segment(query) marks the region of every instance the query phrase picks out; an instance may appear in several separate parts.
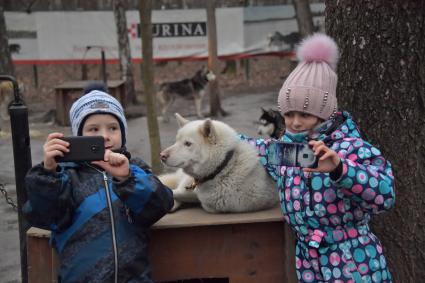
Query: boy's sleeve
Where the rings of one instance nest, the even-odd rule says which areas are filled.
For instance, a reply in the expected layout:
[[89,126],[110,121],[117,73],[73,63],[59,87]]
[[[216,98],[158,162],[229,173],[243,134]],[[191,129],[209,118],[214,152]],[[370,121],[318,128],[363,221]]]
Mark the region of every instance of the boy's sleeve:
[[259,159],[260,163],[264,166],[266,170],[276,182],[278,179],[279,174],[278,170],[278,166],[274,165],[271,165],[268,160],[268,144],[269,146],[271,140],[269,139],[260,139],[252,138],[242,134],[239,134],[238,136],[240,140],[248,142],[251,145],[257,150],[257,152]]
[[28,198],[27,202],[23,205],[23,213],[31,225],[40,228],[55,231],[60,231],[66,228],[71,224],[74,208],[74,204],[71,186],[68,174],[61,167],[57,167],[59,171],[53,172],[44,169],[43,165],[39,164],[30,169],[25,178],[25,182]]
[[158,178],[147,169],[143,169],[131,163],[130,168],[130,177],[126,180],[122,182],[113,182],[113,190],[129,209],[131,213],[131,216],[136,223],[148,227],[152,225],[167,213],[168,213],[173,206],[174,202],[172,190],[162,184]]
[[391,163],[382,156],[380,150],[368,143],[362,140],[357,140],[351,145],[352,153],[347,153],[346,158],[341,158],[342,166],[342,174],[338,180],[332,180],[333,184],[341,188],[344,193],[354,201],[360,204],[363,209],[374,213],[378,213],[385,210],[389,210],[394,204],[395,200],[394,179]]

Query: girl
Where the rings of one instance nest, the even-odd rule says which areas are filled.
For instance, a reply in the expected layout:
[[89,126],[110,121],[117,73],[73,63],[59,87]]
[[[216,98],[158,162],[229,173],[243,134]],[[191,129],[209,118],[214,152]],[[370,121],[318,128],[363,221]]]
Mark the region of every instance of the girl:
[[[336,88],[337,78],[335,71],[338,58],[338,49],[336,44],[328,35],[316,34],[302,42],[297,52],[300,62],[284,83],[278,97],[278,105],[284,120],[286,131],[280,141],[256,139],[240,136],[257,147],[262,163],[277,183],[280,194],[281,209],[285,219],[296,235],[296,271],[299,282],[391,282],[391,276],[378,238],[371,232],[368,224],[371,216],[391,208],[395,204],[394,181],[391,165],[381,154],[380,150],[363,139],[357,126],[348,112],[337,112]],[[269,145],[274,142],[294,142],[309,143],[319,161],[317,168],[288,167],[269,164],[268,159],[276,154]]]

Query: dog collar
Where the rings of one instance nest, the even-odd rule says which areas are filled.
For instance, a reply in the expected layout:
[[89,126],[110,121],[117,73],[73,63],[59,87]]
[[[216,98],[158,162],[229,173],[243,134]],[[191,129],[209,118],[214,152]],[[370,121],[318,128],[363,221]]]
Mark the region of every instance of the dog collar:
[[234,152],[234,150],[232,150],[227,152],[225,158],[221,164],[216,168],[214,172],[210,174],[205,177],[198,179],[195,178],[193,183],[189,186],[186,187],[186,189],[190,190],[194,190],[196,186],[200,184],[210,180],[217,176],[225,167],[229,162],[233,156]]

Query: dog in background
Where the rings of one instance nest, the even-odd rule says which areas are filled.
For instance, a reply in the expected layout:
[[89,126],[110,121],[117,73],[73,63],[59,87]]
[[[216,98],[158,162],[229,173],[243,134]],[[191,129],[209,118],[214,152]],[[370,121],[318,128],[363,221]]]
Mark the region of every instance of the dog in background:
[[269,48],[274,47],[280,49],[282,49],[284,45],[288,46],[287,50],[291,50],[291,51],[295,49],[295,45],[299,43],[301,39],[301,37],[300,33],[296,32],[292,32],[288,34],[284,35],[278,31],[276,31],[273,33],[268,34],[267,38],[268,46]]
[[198,118],[202,118],[203,116],[201,112],[202,102],[206,90],[207,84],[211,81],[215,80],[216,76],[213,72],[204,67],[202,69],[197,71],[193,77],[185,79],[178,81],[168,82],[162,83],[159,87],[157,94],[157,99],[159,103],[162,116],[164,121],[167,122],[168,120],[168,110],[178,95],[189,99],[194,99],[196,111]]
[[161,152],[160,157],[162,162],[169,167],[180,168],[174,173],[158,176],[162,183],[173,189],[175,204],[173,211],[177,209],[183,203],[200,203],[204,210],[211,213],[240,212],[256,211],[271,208],[278,204],[276,185],[271,177],[260,163],[256,149],[248,143],[239,139],[235,130],[223,122],[209,119],[203,120],[189,121],[177,114],[177,120],[180,127],[177,134],[175,143]]
[[[11,103],[13,102],[14,98],[14,91],[13,84],[9,81],[0,81],[0,131],[3,127],[3,123],[10,120],[9,116],[8,109]],[[24,87],[22,83],[18,81],[19,89],[20,92],[22,92]]]
[[261,117],[260,115],[259,121],[258,134],[261,135],[267,135],[274,139],[279,139],[283,134],[285,130],[284,120],[282,116],[279,111],[271,109],[266,110],[263,108],[261,108],[262,112]]

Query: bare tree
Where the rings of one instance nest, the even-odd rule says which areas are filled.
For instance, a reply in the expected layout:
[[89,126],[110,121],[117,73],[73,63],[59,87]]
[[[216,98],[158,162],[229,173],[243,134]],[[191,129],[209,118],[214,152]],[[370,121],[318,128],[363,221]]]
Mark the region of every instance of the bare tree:
[[373,144],[378,145],[388,159],[392,162],[396,181],[396,190],[397,198],[395,208],[389,213],[375,217],[373,224],[374,230],[381,240],[395,282],[422,282],[425,277],[425,148],[425,51],[425,6],[423,1],[347,0],[338,2],[327,0],[325,13],[327,33],[336,38],[341,50],[341,57],[338,69],[339,80],[338,91],[340,105],[353,113],[361,128]]
[[293,5],[295,10],[298,27],[299,32],[302,38],[314,32],[314,28],[311,10],[309,0],[293,0]]
[[132,66],[131,57],[131,53],[129,41],[127,28],[126,11],[126,0],[113,0],[113,9],[117,30],[118,47],[121,77],[125,82],[126,93],[127,101],[125,102],[137,103],[135,91],[133,70]]
[[217,43],[216,21],[215,12],[215,0],[206,1],[207,7],[207,23],[208,45],[208,68],[216,75],[216,79],[209,83],[210,101],[210,115],[214,117],[218,116],[219,113],[224,116],[228,114],[222,109],[220,100],[219,91],[219,73],[218,66]]
[[151,157],[152,169],[154,173],[159,173],[162,169],[162,165],[160,161],[159,156],[161,145],[157,118],[156,113],[154,93],[154,73],[153,62],[152,31],[151,12],[152,14],[152,0],[139,0],[139,12],[141,24],[142,54],[143,59],[142,66],[142,78],[144,87],[146,110],[147,108],[147,118],[151,150]]
[[0,2],[0,58],[0,74],[10,75],[14,76],[15,74],[14,66],[12,61],[11,54],[9,49],[8,38],[5,19],[4,14],[4,1],[2,0]]

